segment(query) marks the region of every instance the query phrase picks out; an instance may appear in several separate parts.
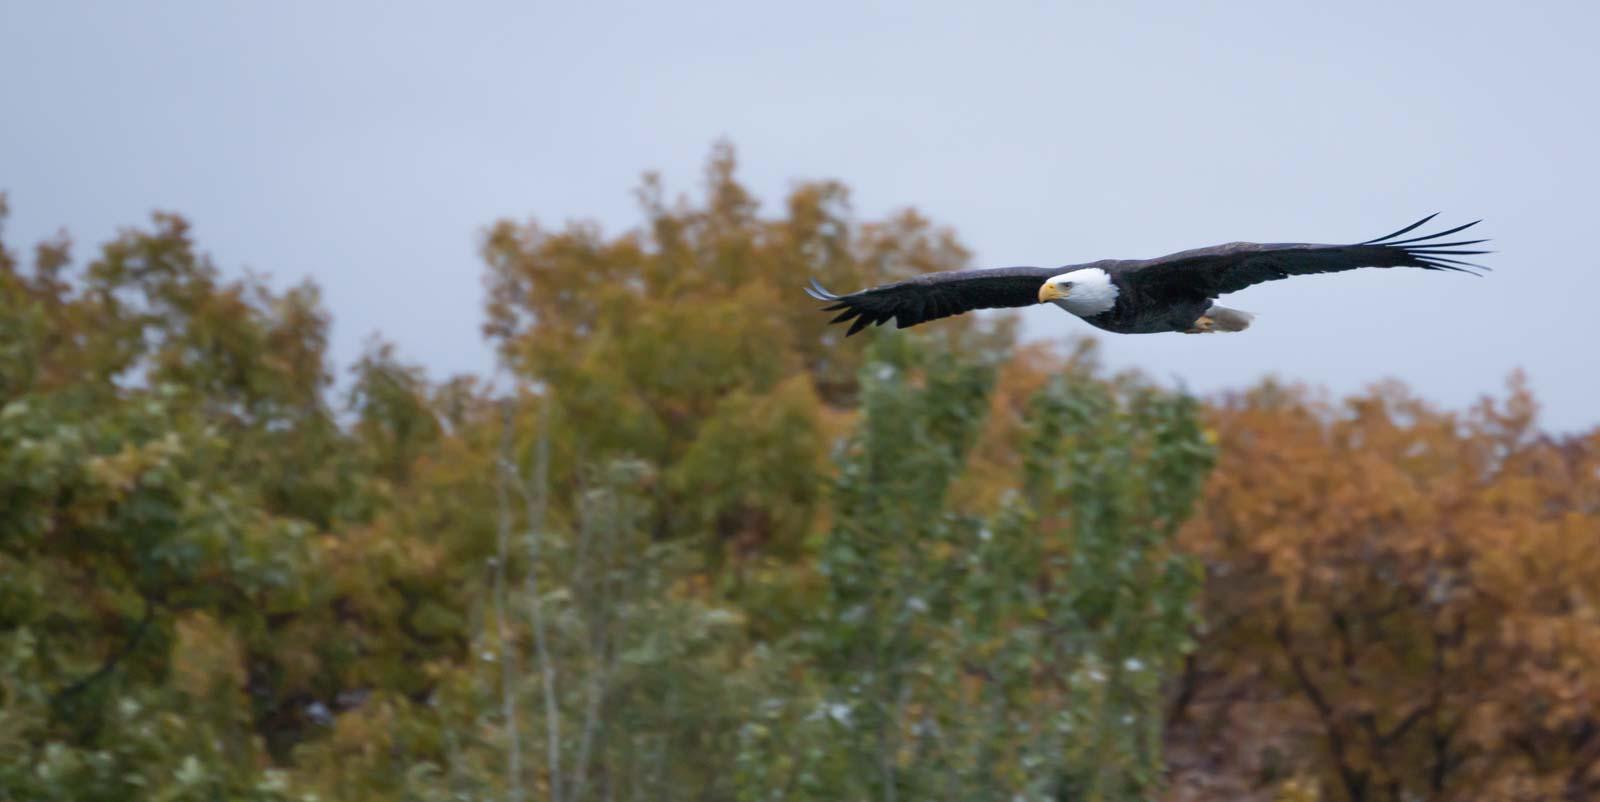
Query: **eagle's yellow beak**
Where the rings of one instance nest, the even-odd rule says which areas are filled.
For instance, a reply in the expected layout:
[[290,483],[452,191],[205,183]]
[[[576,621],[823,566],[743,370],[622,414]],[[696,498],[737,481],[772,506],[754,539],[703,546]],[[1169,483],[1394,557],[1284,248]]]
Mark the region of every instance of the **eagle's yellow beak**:
[[1062,291],[1054,282],[1048,282],[1041,286],[1038,296],[1039,302],[1042,303],[1067,298],[1070,291]]

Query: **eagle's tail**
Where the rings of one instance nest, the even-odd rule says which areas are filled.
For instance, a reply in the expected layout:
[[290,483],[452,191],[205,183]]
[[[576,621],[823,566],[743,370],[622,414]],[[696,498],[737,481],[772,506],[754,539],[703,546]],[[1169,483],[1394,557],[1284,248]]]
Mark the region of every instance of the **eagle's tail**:
[[1254,317],[1252,313],[1214,305],[1205,313],[1214,323],[1213,331],[1222,332],[1235,332],[1242,331],[1248,328]]

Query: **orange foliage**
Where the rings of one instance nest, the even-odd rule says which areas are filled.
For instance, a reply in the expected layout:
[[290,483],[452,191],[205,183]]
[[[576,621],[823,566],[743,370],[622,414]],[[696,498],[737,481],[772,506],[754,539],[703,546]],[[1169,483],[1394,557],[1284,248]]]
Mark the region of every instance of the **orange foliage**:
[[1588,799],[1600,794],[1600,621],[1600,432],[1564,440],[1543,436],[1534,427],[1535,404],[1519,377],[1512,380],[1508,397],[1458,417],[1432,409],[1396,386],[1382,386],[1337,406],[1314,402],[1303,391],[1268,385],[1221,402],[1212,415],[1224,449],[1201,511],[1185,530],[1184,541],[1206,564],[1205,619],[1209,627],[1179,686],[1168,736],[1178,781],[1172,798],[1268,799],[1311,781],[1333,800]]

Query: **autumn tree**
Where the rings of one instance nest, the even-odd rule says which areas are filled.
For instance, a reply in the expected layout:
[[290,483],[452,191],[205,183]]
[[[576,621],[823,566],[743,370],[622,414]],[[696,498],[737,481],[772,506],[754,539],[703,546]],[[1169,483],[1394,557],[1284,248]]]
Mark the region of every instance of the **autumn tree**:
[[258,785],[259,728],[274,696],[254,673],[273,615],[304,595],[312,525],[344,491],[327,460],[338,433],[319,404],[325,322],[308,287],[277,294],[254,282],[226,282],[193,250],[183,220],[159,214],[151,231],[123,233],[81,272],[72,270],[68,243],[62,238],[39,247],[30,270],[8,251],[0,262],[0,328],[7,332],[0,383],[0,571],[6,578],[1,609],[5,694],[0,738],[6,745],[0,785],[19,798],[123,799],[133,788],[174,795],[273,795]]
[[1206,631],[1183,680],[1171,738],[1204,739],[1209,756],[1190,754],[1197,773],[1236,776],[1247,789],[1295,784],[1347,800],[1587,799],[1600,792],[1600,685],[1600,625],[1589,598],[1600,583],[1600,440],[1594,435],[1555,439],[1535,429],[1535,404],[1518,380],[1502,400],[1486,400],[1467,415],[1440,412],[1391,383],[1337,405],[1319,401],[1302,390],[1270,384],[1232,396],[1213,410],[1225,449],[1202,509],[1184,539],[1207,563]]
[[[843,288],[964,266],[969,255],[949,233],[910,211],[878,223],[853,220],[845,188],[834,182],[811,182],[795,188],[778,218],[760,217],[758,203],[736,179],[733,151],[725,145],[716,148],[706,170],[704,202],[668,201],[658,180],[647,179],[639,195],[645,219],[640,228],[609,239],[593,225],[577,224],[555,233],[537,224],[500,223],[491,229],[484,245],[491,290],[486,331],[516,375],[552,388],[561,431],[553,476],[566,477],[583,454],[629,453],[661,469],[654,489],[657,539],[693,539],[715,561],[734,560],[733,582],[766,559],[795,557],[823,502],[820,481],[826,442],[855,401],[863,338],[844,339],[799,291],[811,276]],[[1004,326],[964,319],[940,330],[938,336],[960,336],[977,325],[985,347],[1004,348],[1009,338]]]
[[1521,385],[1465,414],[1441,412],[1391,384],[1337,403],[1274,382],[1205,402],[1097,366],[1094,347],[1015,346],[1009,317],[969,314],[903,333],[881,328],[847,340],[799,291],[811,276],[841,290],[969,264],[957,238],[913,211],[862,221],[838,182],[804,182],[768,210],[738,181],[731,147],[716,147],[700,193],[672,200],[654,177],[642,184],[638,228],[609,234],[590,224],[496,223],[485,232],[486,334],[503,361],[496,375],[433,379],[379,337],[346,369],[327,357],[328,316],[313,285],[231,274],[212,264],[181,217],[161,213],[77,261],[65,235],[21,253],[0,236],[0,799],[624,799],[1559,800],[1600,795],[1595,587],[1600,587],[1600,432],[1555,438],[1537,430],[1533,399]]
[[[512,417],[517,434],[506,464],[519,485],[544,453],[550,505],[512,517],[542,558],[521,565],[511,549],[512,572],[551,590],[519,600],[552,625],[544,638],[532,613],[485,640],[499,657],[527,668],[524,682],[511,684],[496,746],[544,759],[516,788],[563,793],[629,786],[672,766],[672,794],[766,798],[960,794],[1002,788],[1042,794],[1081,788],[1095,798],[1133,798],[1159,784],[1159,679],[1184,646],[1192,575],[1167,542],[1197,489],[1208,456],[1190,403],[1078,369],[1070,382],[1012,390],[999,410],[1030,422],[989,436],[991,378],[1011,353],[1005,322],[968,318],[886,343],[875,358],[861,351],[867,338],[845,341],[794,291],[804,275],[848,286],[963,265],[964,250],[911,213],[881,224],[854,222],[837,184],[802,184],[778,218],[765,218],[735,178],[731,152],[720,148],[711,158],[703,200],[667,204],[652,180],[641,194],[647,224],[612,238],[585,224],[550,233],[536,224],[495,226],[485,240],[491,278],[490,335],[525,388]],[[742,625],[710,652],[749,667],[702,694],[673,690],[706,685],[685,648],[728,601]],[[581,478],[617,459],[634,466],[627,495],[601,490]],[[663,642],[646,631],[673,632],[683,644],[649,674],[673,683],[626,681],[634,661],[658,659]],[[606,594],[583,590],[597,571],[632,576],[657,553],[677,555]],[[973,460],[974,442],[1023,442],[1031,460]],[[856,445],[828,480],[827,443],[850,431]],[[683,612],[641,631],[630,619],[670,602]],[[718,758],[722,736],[741,733],[737,775]],[[1031,495],[1001,499],[984,488],[1026,477]],[[595,518],[586,505],[597,492],[631,512]],[[1060,607],[1041,589],[1076,587],[1079,607]],[[971,664],[968,651],[1000,644],[1013,656]],[[620,588],[660,587],[651,606],[627,601]],[[598,567],[582,568],[619,542],[634,543]],[[561,664],[552,698],[538,665]],[[1067,369],[1076,363],[1042,355],[1039,370]],[[1052,657],[1024,657],[1041,642],[1059,650]],[[1167,476],[1153,495],[1136,477]],[[1056,473],[1073,474],[1075,485],[1053,486]],[[1116,543],[1132,544],[1136,559],[1119,557]],[[989,555],[974,568],[963,561],[974,550]],[[981,696],[984,716],[966,716]],[[677,577],[652,587],[645,576]],[[705,721],[684,731],[671,721]]]
[[40,245],[30,265],[0,246],[0,572],[0,651],[6,660],[0,687],[0,788],[14,798],[121,799],[138,792],[167,798],[286,794],[289,780],[260,773],[264,765],[287,765],[296,746],[319,735],[339,713],[383,693],[424,696],[432,685],[429,660],[461,658],[466,644],[461,585],[438,567],[445,552],[372,517],[386,500],[383,478],[399,478],[430,449],[432,398],[378,352],[356,379],[358,426],[341,427],[328,396],[327,321],[312,285],[276,290],[263,278],[226,279],[197,249],[182,218],[159,213],[149,229],[124,231],[84,266],[75,265],[64,237]]

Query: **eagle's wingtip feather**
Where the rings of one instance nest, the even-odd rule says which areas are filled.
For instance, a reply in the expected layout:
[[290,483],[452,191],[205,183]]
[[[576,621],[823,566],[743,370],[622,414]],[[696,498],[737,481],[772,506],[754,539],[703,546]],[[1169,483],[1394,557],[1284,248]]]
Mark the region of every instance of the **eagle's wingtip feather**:
[[1440,213],[1434,212],[1411,224],[1399,230],[1383,236],[1363,242],[1357,243],[1361,245],[1379,244],[1407,233],[1427,223]]
[[1463,231],[1476,225],[1483,221],[1479,219],[1450,229],[1432,234],[1407,239],[1381,243],[1387,247],[1396,247],[1419,243],[1423,243]]
[[827,301],[832,301],[839,300],[840,296],[829,291],[821,285],[815,277],[810,279],[809,286],[805,288],[806,292],[812,297],[818,300]]

